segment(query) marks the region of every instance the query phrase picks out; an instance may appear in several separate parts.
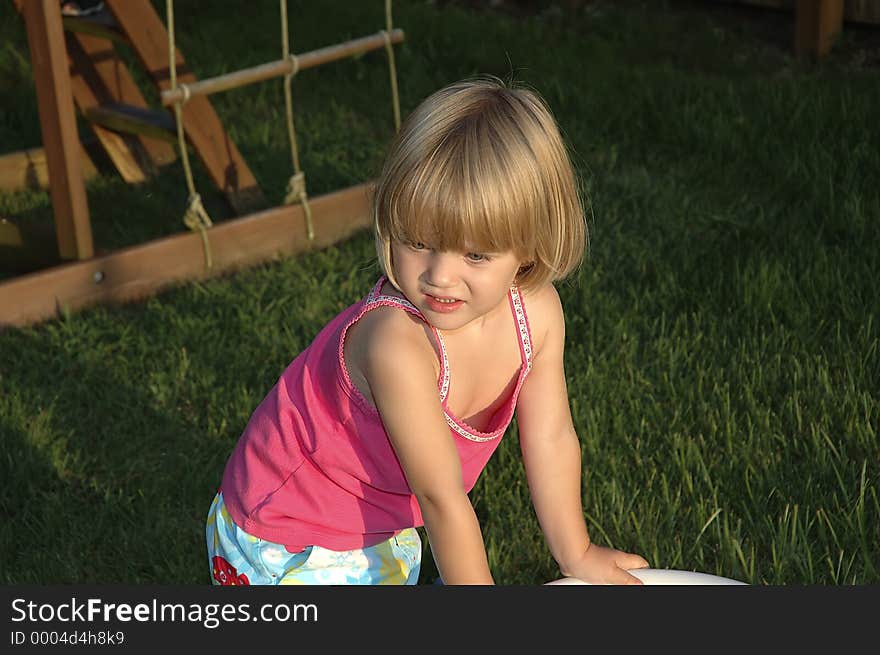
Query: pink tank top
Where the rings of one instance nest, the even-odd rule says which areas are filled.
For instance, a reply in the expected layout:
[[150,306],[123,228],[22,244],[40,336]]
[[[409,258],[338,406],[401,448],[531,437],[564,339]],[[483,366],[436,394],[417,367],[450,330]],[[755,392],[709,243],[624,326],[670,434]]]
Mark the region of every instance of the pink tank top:
[[[396,307],[426,320],[408,300],[381,294],[384,276],[364,299],[347,308],[329,322],[308,347],[292,361],[252,415],[227,464],[221,486],[226,506],[235,523],[252,535],[283,545],[295,553],[312,544],[335,550],[350,550],[375,545],[406,528],[423,525],[418,502],[409,488],[378,413],[351,382],[344,363],[343,348],[347,329],[367,312],[382,306]],[[439,397],[459,455],[465,490],[469,493],[512,420],[519,392],[531,365],[532,353],[530,329],[521,294],[515,286],[510,288],[508,297],[515,324],[522,362],[516,386],[505,403],[493,414],[485,432],[477,431],[452,414],[446,405],[451,379],[446,349],[440,332],[432,327],[440,353]]]

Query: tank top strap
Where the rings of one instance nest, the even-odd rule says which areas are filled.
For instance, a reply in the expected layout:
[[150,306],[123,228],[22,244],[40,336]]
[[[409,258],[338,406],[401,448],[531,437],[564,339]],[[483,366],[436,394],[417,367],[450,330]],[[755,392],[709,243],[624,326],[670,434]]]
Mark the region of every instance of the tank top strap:
[[382,293],[381,290],[388,278],[383,275],[373,287],[367,296],[364,302],[366,307],[379,303],[387,305],[388,304],[396,305],[405,310],[416,315],[425,320],[420,311],[406,299]]
[[410,302],[404,298],[381,293],[382,286],[387,281],[387,277],[383,274],[364,300],[364,305],[359,316],[377,306],[388,305],[395,306],[420,318],[431,330],[438,344],[440,364],[441,369],[438,384],[441,402],[445,401],[448,394],[450,377],[449,372],[448,357],[445,344],[441,334],[434,326],[430,324],[421,312]]
[[525,373],[531,369],[532,363],[532,340],[530,327],[524,301],[521,292],[517,286],[511,286],[509,292],[509,298],[511,309],[518,329],[520,351]]

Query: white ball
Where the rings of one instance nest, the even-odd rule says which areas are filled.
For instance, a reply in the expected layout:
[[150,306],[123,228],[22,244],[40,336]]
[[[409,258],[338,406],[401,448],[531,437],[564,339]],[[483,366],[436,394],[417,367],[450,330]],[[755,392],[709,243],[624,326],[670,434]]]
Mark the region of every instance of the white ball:
[[[632,569],[627,572],[640,579],[646,585],[745,585],[748,583],[724,577],[704,573],[669,569],[657,569],[645,568],[643,569]],[[548,585],[587,585],[591,583],[575,578],[567,577],[544,583]]]

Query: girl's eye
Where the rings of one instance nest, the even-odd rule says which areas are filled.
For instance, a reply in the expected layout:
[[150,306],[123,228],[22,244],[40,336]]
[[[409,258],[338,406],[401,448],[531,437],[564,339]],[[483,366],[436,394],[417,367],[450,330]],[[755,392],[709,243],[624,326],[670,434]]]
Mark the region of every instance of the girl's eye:
[[465,257],[470,261],[475,263],[480,262],[489,261],[489,257],[483,254],[470,252]]
[[421,242],[409,242],[409,245],[412,249],[417,250],[423,250],[427,249],[427,245]]

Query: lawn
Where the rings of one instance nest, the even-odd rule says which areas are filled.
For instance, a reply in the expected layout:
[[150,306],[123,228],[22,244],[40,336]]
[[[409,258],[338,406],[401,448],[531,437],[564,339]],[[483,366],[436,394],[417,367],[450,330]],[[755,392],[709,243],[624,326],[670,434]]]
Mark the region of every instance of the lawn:
[[[589,201],[590,251],[578,276],[558,285],[567,320],[566,370],[573,416],[583,447],[585,512],[594,541],[643,554],[654,567],[702,571],[758,584],[880,584],[880,123],[880,28],[848,26],[831,56],[818,65],[798,61],[790,53],[791,14],[699,2],[522,3],[517,11],[491,10],[482,3],[397,1],[394,21],[408,36],[396,54],[403,114],[440,85],[481,72],[516,79],[543,93],[565,133]],[[248,417],[288,363],[335,313],[364,295],[378,276],[371,236],[364,231],[337,246],[173,289],[137,304],[97,307],[0,336],[0,583],[209,583],[203,521],[227,459]],[[300,152],[312,197],[375,177],[393,128],[386,60],[381,52],[303,72],[293,82]],[[559,577],[531,511],[514,424],[472,493],[496,582],[537,585]],[[200,78],[279,58],[278,3],[186,1],[178,4],[177,43]],[[142,186],[130,186],[108,171],[86,186],[96,244],[106,251],[181,231],[186,187],[179,162]],[[272,203],[280,203],[291,170],[281,80],[214,96],[211,101]],[[8,2],[0,5],[0,154],[35,146],[41,139],[24,26]],[[292,49],[299,53],[383,28],[383,2],[309,1],[296,4],[291,24]],[[0,214],[52,225],[50,197],[43,191],[0,192]],[[195,180],[216,223],[233,215],[197,163]],[[420,582],[431,583],[437,575],[427,548]]]

